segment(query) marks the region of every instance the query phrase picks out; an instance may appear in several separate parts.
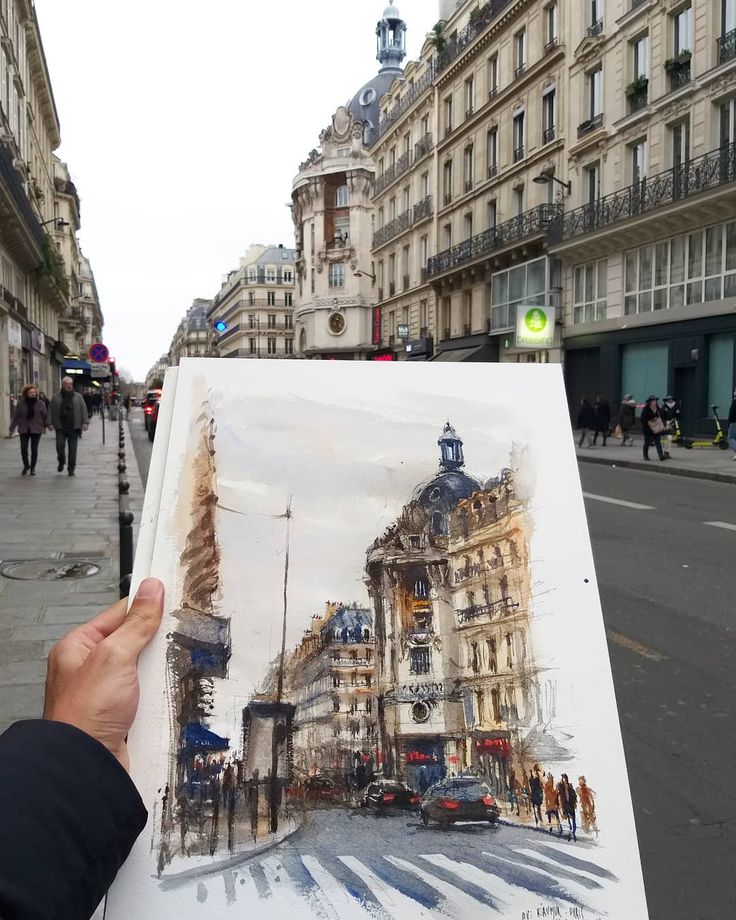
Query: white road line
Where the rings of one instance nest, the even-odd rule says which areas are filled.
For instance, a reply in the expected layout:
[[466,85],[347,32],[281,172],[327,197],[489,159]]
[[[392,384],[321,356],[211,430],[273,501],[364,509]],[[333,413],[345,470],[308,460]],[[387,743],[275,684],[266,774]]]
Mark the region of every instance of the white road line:
[[453,915],[459,919],[478,916],[482,905],[478,900],[467,894],[456,886],[420,869],[413,864],[407,861],[394,856],[383,856],[386,860],[395,866],[418,878],[429,886],[440,892],[447,900],[447,907],[453,909]]
[[570,898],[576,898],[589,897],[590,891],[588,888],[581,884],[568,879],[561,879],[551,872],[543,869],[537,866],[528,865],[508,859],[486,851],[482,851],[484,855],[508,864],[518,869],[523,869],[534,874],[540,875],[556,883],[562,891],[569,893]]
[[368,917],[378,918],[379,913],[374,904],[361,904],[348,894],[343,885],[328,872],[314,856],[302,855],[301,860],[306,869],[319,886],[322,893],[336,911],[341,920],[364,920]]
[[337,856],[341,861],[358,876],[371,891],[384,910],[396,920],[405,920],[405,918],[420,918],[429,917],[446,919],[446,915],[423,908],[420,903],[402,893],[382,880],[369,868],[354,856]]
[[523,848],[511,847],[514,851],[528,858],[532,858],[552,866],[558,870],[562,869],[570,873],[593,882],[598,886],[602,887],[604,882],[601,878],[593,874],[571,866],[535,850]]
[[655,506],[651,506],[600,495],[591,493],[584,492],[583,497],[587,499],[615,505],[641,511],[656,510]]
[[326,909],[313,892],[305,895],[289,876],[278,857],[269,857],[260,862],[267,882],[278,907],[274,903],[270,908],[269,912],[278,916],[284,911],[292,912],[297,915],[304,912],[305,902],[310,911],[309,916],[323,920],[339,920],[331,905]]
[[420,858],[432,864],[450,871],[457,875],[463,880],[469,881],[486,892],[502,905],[512,904],[519,898],[519,891],[500,877],[481,869],[470,863],[453,860],[442,854],[434,854],[426,855],[422,854]]
[[726,530],[736,531],[736,524],[718,521],[712,521],[708,522],[703,522],[705,526],[709,526]]

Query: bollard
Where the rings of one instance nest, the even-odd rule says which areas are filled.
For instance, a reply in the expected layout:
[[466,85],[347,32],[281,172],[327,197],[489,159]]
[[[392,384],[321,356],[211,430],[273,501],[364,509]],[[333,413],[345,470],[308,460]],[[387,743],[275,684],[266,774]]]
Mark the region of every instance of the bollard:
[[119,528],[120,554],[120,598],[128,596],[133,566],[133,528],[134,514],[127,509],[128,499],[127,495],[120,495]]
[[130,489],[130,483],[121,477],[119,480],[118,487],[120,495],[127,495]]

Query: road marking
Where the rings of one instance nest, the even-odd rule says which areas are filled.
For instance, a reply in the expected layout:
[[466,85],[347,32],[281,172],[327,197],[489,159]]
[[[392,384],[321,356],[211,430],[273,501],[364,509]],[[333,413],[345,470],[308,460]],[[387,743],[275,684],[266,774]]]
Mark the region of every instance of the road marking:
[[[582,870],[576,867],[574,868],[556,860],[551,857],[532,849],[515,847],[510,847],[513,851],[527,858],[535,859],[537,861],[550,866],[558,871],[563,870],[582,879],[592,883],[597,888],[602,888],[601,879],[590,873]],[[565,884],[564,880],[561,884]]]
[[669,660],[666,656],[622,634],[610,629],[606,629],[607,635],[610,640],[617,645],[643,657],[653,661],[658,661]]
[[479,909],[479,901],[456,886],[420,869],[410,862],[394,856],[383,856],[388,862],[419,879],[429,886],[440,892],[453,908],[455,908],[454,915],[459,918],[476,916]]
[[502,857],[497,854],[491,853],[487,851],[483,851],[483,855],[507,864],[518,870],[521,869],[530,873],[540,875],[545,878],[554,881],[567,901],[573,898],[577,898],[590,895],[590,889],[584,885],[569,879],[561,879],[556,875],[551,872],[536,866]]
[[420,855],[420,858],[436,866],[447,870],[458,876],[462,880],[469,881],[488,893],[498,904],[506,906],[518,898],[518,890],[498,876],[483,870],[467,862],[453,860],[443,854]]
[[315,857],[304,854],[300,857],[304,866],[320,888],[324,896],[336,911],[339,917],[348,920],[363,920],[367,917],[377,917],[377,910],[370,911],[367,905],[362,904],[355,900],[345,889]]
[[645,511],[652,510],[656,510],[656,508],[652,506],[636,503],[596,494],[584,492],[583,497],[587,499],[629,508],[635,510],[640,510]]
[[736,531],[736,524],[718,521],[711,521],[709,522],[704,522],[703,521],[704,525],[731,531]]
[[393,918],[424,916],[437,917],[442,917],[446,920],[446,916],[434,911],[428,910],[423,914],[417,914],[417,910],[421,908],[417,901],[408,897],[401,892],[387,884],[374,873],[364,864],[354,856],[337,856],[347,867],[357,875],[369,889],[384,910]]

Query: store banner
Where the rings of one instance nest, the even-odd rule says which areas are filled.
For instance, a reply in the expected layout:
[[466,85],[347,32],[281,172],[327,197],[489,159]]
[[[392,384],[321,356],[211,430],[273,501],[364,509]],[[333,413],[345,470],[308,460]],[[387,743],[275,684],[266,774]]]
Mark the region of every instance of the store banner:
[[515,343],[516,348],[532,348],[547,349],[553,347],[555,342],[556,308],[542,305],[522,305],[517,306],[516,338]]
[[18,322],[10,318],[8,320],[8,346],[20,349],[22,348],[22,327]]

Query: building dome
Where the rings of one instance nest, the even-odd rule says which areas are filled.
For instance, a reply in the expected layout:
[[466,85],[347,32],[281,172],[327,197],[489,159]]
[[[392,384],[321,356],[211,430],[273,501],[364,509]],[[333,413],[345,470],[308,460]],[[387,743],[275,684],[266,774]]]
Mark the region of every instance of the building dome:
[[384,9],[383,15],[383,20],[401,20],[400,14],[395,4],[391,3]]
[[353,115],[354,119],[364,122],[369,131],[377,127],[379,119],[379,104],[382,97],[390,88],[397,76],[396,72],[380,72],[364,85],[359,90],[347,105],[348,111]]

